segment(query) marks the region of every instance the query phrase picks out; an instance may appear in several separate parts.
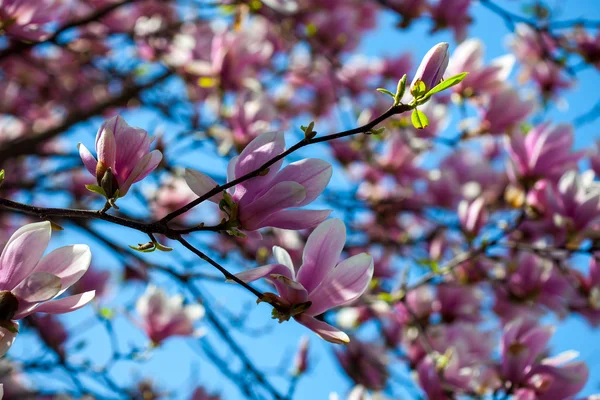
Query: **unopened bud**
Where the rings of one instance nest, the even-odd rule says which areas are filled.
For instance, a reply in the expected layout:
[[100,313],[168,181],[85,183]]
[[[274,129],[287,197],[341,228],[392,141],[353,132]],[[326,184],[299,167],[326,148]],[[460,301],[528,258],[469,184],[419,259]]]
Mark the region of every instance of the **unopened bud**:
[[308,368],[308,347],[309,341],[306,336],[301,338],[297,352],[295,356],[293,368],[292,373],[295,376],[299,376],[305,372]]
[[440,82],[448,65],[449,59],[448,42],[442,42],[431,48],[421,62],[414,78],[411,84],[411,91],[414,90],[414,86],[419,81],[423,82],[427,91],[431,90],[434,87]]

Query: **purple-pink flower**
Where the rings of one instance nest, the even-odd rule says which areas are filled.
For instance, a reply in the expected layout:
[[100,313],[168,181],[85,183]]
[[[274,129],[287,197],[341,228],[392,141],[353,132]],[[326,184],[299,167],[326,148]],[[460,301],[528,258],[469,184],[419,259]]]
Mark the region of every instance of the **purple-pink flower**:
[[431,90],[434,87],[441,82],[443,76],[449,61],[449,44],[446,42],[441,42],[430,49],[423,58],[416,72],[410,87],[412,89],[418,81],[422,81],[425,85],[427,91]]
[[465,71],[469,73],[461,82],[453,87],[453,91],[461,94],[466,97],[471,97],[494,92],[503,86],[513,68],[515,57],[511,55],[502,56],[485,65],[483,56],[484,48],[483,43],[478,39],[468,39],[463,42],[454,50],[447,69],[447,76],[453,76],[461,73]]
[[[331,178],[332,168],[328,162],[311,158],[294,162],[281,169],[282,161],[277,161],[264,173],[238,184],[233,192],[227,194],[237,206],[237,218],[240,230],[250,232],[265,227],[273,227],[298,230],[314,227],[329,216],[331,210],[290,210],[289,208],[302,207],[314,201],[323,191]],[[285,141],[282,133],[269,132],[261,135],[252,141],[239,155],[231,160],[228,167],[228,178],[230,182],[254,171],[273,158],[285,151]],[[200,172],[188,169],[185,178],[189,186],[196,195],[201,196],[218,186],[213,179]],[[223,198],[224,194],[218,194],[208,199],[218,204]]]
[[535,104],[533,100],[522,100],[517,91],[507,86],[490,95],[482,116],[482,131],[495,134],[511,133],[516,126],[525,120],[525,119],[534,109]]
[[83,276],[90,264],[91,253],[87,245],[76,245],[61,247],[42,257],[49,243],[52,229],[50,222],[41,222],[26,225],[17,230],[7,243],[0,257],[1,270],[0,275],[0,355],[4,355],[16,337],[18,325],[14,320],[19,320],[35,312],[58,314],[74,311],[84,306],[94,298],[94,290],[76,295],[56,299]]
[[142,318],[141,324],[142,328],[151,340],[154,345],[158,345],[166,339],[172,336],[184,336],[201,335],[203,331],[194,329],[194,322],[200,319],[204,316],[205,311],[203,305],[197,304],[183,305],[183,297],[179,295],[168,297],[164,291],[154,286],[149,285],[145,293],[141,296],[136,304],[136,311]]
[[480,230],[484,227],[487,222],[488,217],[488,213],[485,207],[485,198],[479,197],[471,202],[464,200],[460,202],[458,210],[459,221],[462,229],[468,237],[473,238],[479,234]]
[[539,359],[544,355],[549,341],[554,331],[553,327],[543,326],[538,326],[534,321],[525,319],[517,319],[506,326],[502,337],[500,373],[516,389],[516,398],[541,400],[564,399],[570,398],[581,390],[585,384],[589,374],[587,366],[582,362],[569,362],[576,356],[576,352],[566,352],[552,358]]
[[360,297],[367,288],[373,275],[374,267],[372,257],[365,253],[358,254],[338,263],[342,251],[346,240],[346,227],[340,219],[330,219],[320,224],[309,236],[303,253],[303,263],[296,272],[287,251],[278,247],[273,248],[274,255],[278,263],[267,265],[237,274],[237,277],[245,282],[252,282],[264,277],[276,287],[278,295],[268,294],[268,301],[276,306],[273,315],[283,321],[291,317],[316,333],[324,339],[333,343],[347,343],[351,340],[346,334],[315,317],[330,309],[350,303]]
[[546,178],[556,181],[568,170],[576,167],[578,160],[582,157],[582,152],[572,152],[574,139],[571,126],[564,124],[553,126],[549,124],[539,124],[524,135],[516,133],[506,139],[506,147],[512,161],[512,168],[509,168],[509,175],[513,183],[523,179],[528,180],[532,183],[539,179]]
[[154,139],[150,137],[146,131],[140,128],[130,127],[121,116],[116,116],[103,123],[98,131],[95,144],[98,161],[84,145],[79,144],[78,148],[82,161],[89,172],[96,177],[98,185],[102,188],[108,198],[113,198],[118,192],[118,197],[125,196],[132,184],[141,180],[151,173],[159,164],[163,158],[159,150],[150,151],[150,146]]

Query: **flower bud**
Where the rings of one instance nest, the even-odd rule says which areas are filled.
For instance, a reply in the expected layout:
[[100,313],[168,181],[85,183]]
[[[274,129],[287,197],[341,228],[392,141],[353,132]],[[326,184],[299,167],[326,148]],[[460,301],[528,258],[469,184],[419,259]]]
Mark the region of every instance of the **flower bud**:
[[309,341],[307,337],[302,337],[295,357],[292,372],[293,376],[299,376],[305,372],[308,368],[308,347]]
[[449,45],[447,42],[442,42],[431,48],[421,62],[411,84],[411,91],[420,80],[425,84],[426,91],[430,90],[434,87],[441,81],[449,61],[449,53],[448,49]]

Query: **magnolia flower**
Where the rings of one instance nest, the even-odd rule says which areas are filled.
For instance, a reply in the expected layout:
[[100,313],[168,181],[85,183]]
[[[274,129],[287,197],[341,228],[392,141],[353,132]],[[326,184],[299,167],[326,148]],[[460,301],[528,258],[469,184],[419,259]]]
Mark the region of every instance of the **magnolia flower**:
[[190,400],[220,400],[221,396],[217,394],[210,394],[202,387],[198,387],[193,393]]
[[418,81],[422,81],[425,85],[427,91],[431,90],[434,87],[440,82],[448,65],[449,59],[448,43],[442,42],[431,48],[424,57],[421,62],[410,86],[413,89]]
[[577,166],[577,162],[583,153],[571,151],[574,141],[572,128],[565,124],[554,126],[547,124],[541,124],[530,130],[526,135],[516,134],[506,138],[506,147],[513,163],[509,171],[512,182],[516,182],[520,179],[531,179],[535,180],[545,178],[556,180],[562,176],[564,172]]
[[593,173],[578,174],[577,171],[572,170],[565,173],[560,179],[557,186],[548,185],[546,195],[550,216],[553,220],[555,225],[560,228],[569,236],[568,239],[581,239],[594,224],[600,221],[600,187],[597,183],[593,181]]
[[[328,162],[317,159],[305,159],[292,163],[280,170],[283,161],[278,161],[271,165],[266,172],[236,185],[235,190],[226,194],[218,194],[208,199],[218,204],[222,199],[231,199],[234,204],[229,204],[230,210],[237,208],[237,215],[229,214],[233,218],[237,218],[239,228],[244,231],[254,231],[264,227],[273,227],[298,230],[314,227],[329,216],[331,210],[291,210],[287,208],[304,206],[315,200],[323,191],[331,178],[332,168]],[[261,135],[252,141],[239,155],[231,160],[228,167],[228,181],[232,181],[252,172],[283,152],[285,148],[285,141],[282,133],[269,132]],[[185,178],[188,185],[196,195],[201,196],[218,186],[214,180],[201,172],[187,169]]]
[[142,318],[142,328],[156,346],[166,339],[172,336],[179,336],[200,335],[202,331],[195,330],[193,325],[195,321],[201,319],[204,315],[205,311],[203,306],[199,304],[183,305],[183,297],[179,295],[171,297],[167,297],[166,293],[162,290],[150,285],[147,289],[145,293],[141,296],[136,304],[136,309],[138,313]]
[[320,224],[309,236],[303,253],[303,263],[296,273],[289,254],[284,249],[274,246],[273,252],[278,263],[267,265],[237,274],[237,277],[245,282],[251,282],[264,277],[275,286],[279,295],[266,293],[269,303],[276,305],[273,315],[283,321],[292,317],[301,324],[312,330],[324,339],[333,343],[346,343],[350,341],[347,335],[328,324],[315,318],[329,309],[347,304],[359,298],[367,288],[372,278],[374,267],[372,257],[365,253],[358,254],[338,263],[346,238],[345,224],[339,219],[330,219]]
[[385,353],[385,348],[374,344],[363,342],[359,340],[353,340],[342,350],[335,350],[335,354],[341,366],[352,380],[356,384],[361,385],[369,389],[376,390],[384,390],[389,374],[387,368],[388,360]]
[[433,4],[430,9],[431,15],[436,24],[434,31],[448,27],[454,31],[454,37],[457,42],[462,41],[466,35],[466,29],[471,21],[471,18],[468,13],[471,4],[471,0],[438,0],[437,3]]
[[555,357],[540,359],[544,354],[550,339],[554,332],[553,327],[545,326],[538,326],[533,320],[519,319],[506,325],[502,339],[501,352],[502,361],[500,366],[500,370],[504,378],[512,383],[513,387],[518,388],[520,393],[516,398],[527,399],[540,399],[545,400],[570,398],[581,390],[586,383],[589,373],[586,365],[582,362],[568,362],[577,356],[577,352],[567,351]]
[[487,132],[494,134],[510,133],[512,129],[522,122],[534,109],[534,100],[522,100],[516,90],[506,86],[490,96],[482,116],[482,129]]
[[35,312],[58,314],[74,311],[84,306],[94,298],[95,292],[91,291],[54,300],[82,277],[90,265],[91,253],[87,245],[72,245],[59,248],[42,257],[48,245],[52,231],[50,222],[41,222],[26,225],[17,230],[7,243],[0,257],[1,268],[0,274],[0,355],[4,355],[16,337],[18,325],[14,320],[19,320]]
[[501,87],[509,76],[515,61],[515,57],[511,55],[507,55],[493,60],[489,65],[485,66],[483,56],[484,49],[483,44],[480,39],[468,39],[463,42],[454,50],[447,69],[447,76],[453,76],[466,71],[470,73],[460,82],[451,89],[467,97],[490,93],[495,91]]
[[80,143],[78,147],[81,159],[89,172],[96,177],[98,185],[104,192],[107,198],[112,199],[117,195],[121,197],[125,196],[132,184],[141,180],[151,173],[158,165],[162,159],[162,153],[158,150],[150,151],[150,146],[153,140],[146,131],[140,128],[130,127],[121,116],[115,116],[102,124],[96,136],[96,152],[98,156],[98,162],[86,147]]
[[45,25],[57,19],[60,15],[58,8],[60,3],[52,0],[0,0],[0,25],[3,31],[9,35],[21,40],[30,41],[36,41],[43,40],[50,34],[43,29]]
[[475,237],[486,224],[488,217],[488,213],[485,207],[485,200],[483,197],[479,197],[472,202],[464,200],[459,204],[458,213],[460,224],[464,232],[471,237]]

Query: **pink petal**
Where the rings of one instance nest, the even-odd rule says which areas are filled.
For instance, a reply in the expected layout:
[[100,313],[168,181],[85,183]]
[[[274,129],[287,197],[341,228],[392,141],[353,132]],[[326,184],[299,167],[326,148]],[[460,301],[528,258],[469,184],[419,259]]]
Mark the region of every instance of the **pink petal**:
[[113,172],[115,172],[114,169],[116,158],[116,154],[117,150],[116,143],[114,135],[114,130],[106,128],[105,124],[103,124],[100,129],[97,135],[96,142],[96,150],[99,163],[100,162],[107,168],[113,168]]
[[244,207],[240,206],[240,220],[242,228],[246,230],[255,230],[265,226],[261,222],[273,213],[283,209],[296,206],[306,198],[306,192],[303,186],[295,182],[281,182],[273,186],[264,194],[253,202]]
[[77,310],[88,304],[95,296],[95,291],[89,291],[83,293],[71,296],[65,297],[61,299],[49,301],[41,304],[33,311],[37,312],[41,312],[53,314],[62,314]]
[[[235,165],[235,177],[238,178],[257,169],[272,158],[282,153],[285,149],[285,140],[282,132],[267,132],[258,136],[246,146],[240,155]],[[281,160],[270,168],[268,175],[274,176],[281,166]]]
[[96,175],[97,160],[95,158],[87,148],[83,144],[79,143],[78,148],[80,156],[87,170],[95,177]]
[[297,230],[312,228],[314,227],[328,218],[332,210],[282,210],[268,216],[265,220],[262,221],[262,225],[272,227],[284,229]]
[[293,279],[293,273],[290,268],[284,265],[280,264],[271,264],[263,266],[235,274],[235,276],[244,282],[249,283],[268,276],[272,274],[278,274]]
[[30,310],[38,303],[49,300],[57,296],[61,289],[61,282],[60,278],[52,274],[45,272],[34,272],[22,281],[17,287],[12,290],[12,293],[18,298],[19,302],[18,312],[15,314],[14,319],[19,319],[23,317],[22,314]]
[[321,194],[329,182],[332,174],[332,169],[331,164],[323,160],[317,159],[303,159],[287,166],[276,175],[271,183],[273,185],[278,182],[291,181],[301,184],[306,189],[306,198],[297,206],[303,206],[312,202]]
[[291,304],[298,304],[305,303],[308,299],[308,293],[302,285],[288,277],[283,275],[277,274],[270,274],[269,277],[271,281],[275,286],[280,296]]
[[127,193],[129,189],[132,184],[141,180],[151,173],[160,163],[162,159],[162,154],[159,150],[155,150],[144,156],[139,162],[123,184],[119,188],[119,196],[122,197]]
[[343,332],[324,322],[318,320],[314,318],[303,313],[295,317],[296,321],[305,326],[319,335],[320,337],[329,342],[337,344],[345,344],[350,342],[349,337]]
[[278,263],[287,266],[292,272],[292,278],[296,279],[295,278],[295,275],[293,263],[290,254],[284,249],[278,246],[273,246],[273,250],[272,248],[274,258],[275,258]]
[[307,310],[307,314],[313,316],[321,314],[329,309],[349,303],[355,300],[361,296],[367,288],[372,278],[374,269],[373,257],[365,253],[361,253],[347,259],[339,264],[333,269],[316,289],[310,293],[309,299],[312,303],[311,307]]
[[0,288],[3,290],[11,290],[31,273],[41,258],[48,245],[51,234],[51,223],[46,221],[26,225],[17,230],[11,237],[7,243],[0,257]]
[[58,295],[62,294],[66,290],[83,276],[88,269],[91,261],[91,253],[88,245],[72,245],[59,248],[42,258],[40,262],[36,267],[35,272],[45,272],[53,274],[60,278],[62,288]]
[[[254,171],[274,157],[282,153],[285,149],[285,142],[283,133],[271,132],[267,132],[257,137],[245,148],[237,159],[234,166],[234,171],[235,179]],[[269,171],[265,175],[252,178],[236,187],[236,199],[239,199],[242,205],[247,204],[255,199],[257,195],[265,191],[270,186],[269,184],[281,167],[283,161],[281,159],[269,167]]]
[[346,229],[344,223],[339,219],[331,219],[321,223],[309,236],[303,254],[303,263],[298,272],[297,279],[306,289],[310,293],[316,288],[337,264],[346,241]]
[[[190,189],[198,196],[200,197],[219,185],[211,178],[205,174],[188,168],[186,168],[185,173],[185,180]],[[208,199],[210,201],[218,204],[223,197],[223,193],[218,194],[213,196]]]
[[[11,332],[3,328],[0,328],[0,357],[4,356],[15,341],[17,334],[16,332]],[[2,398],[1,394],[0,396],[0,400]]]

